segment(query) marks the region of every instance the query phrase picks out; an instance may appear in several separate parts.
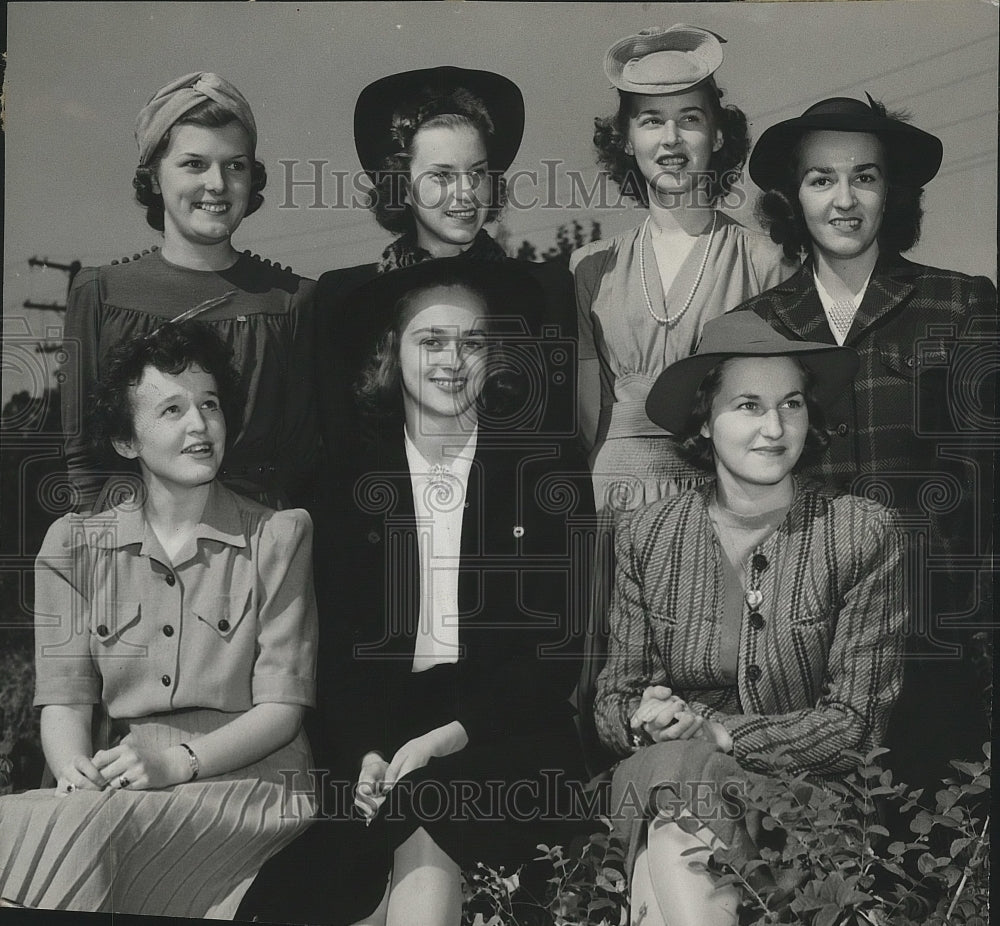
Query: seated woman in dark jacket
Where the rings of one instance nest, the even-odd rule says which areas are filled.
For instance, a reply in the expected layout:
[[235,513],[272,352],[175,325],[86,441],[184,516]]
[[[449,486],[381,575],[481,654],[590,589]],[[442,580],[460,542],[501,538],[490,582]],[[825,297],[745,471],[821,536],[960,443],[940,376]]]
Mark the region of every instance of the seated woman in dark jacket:
[[345,319],[345,338],[368,345],[357,391],[362,430],[359,436],[344,434],[354,454],[318,527],[325,571],[318,590],[325,614],[320,657],[320,724],[314,733],[320,767],[330,770],[323,802],[335,814],[333,782],[351,782],[354,817],[321,823],[263,874],[241,913],[286,921],[348,922],[380,906],[375,922],[458,924],[461,912],[461,870],[482,863],[511,870],[537,856],[537,844],[564,841],[568,805],[552,797],[583,772],[569,697],[579,671],[577,628],[585,574],[583,532],[592,532],[594,518],[585,463],[570,441],[561,448],[539,432],[542,413],[523,380],[538,344],[511,310],[529,308],[541,297],[531,277],[513,267],[458,258],[429,261],[379,277],[362,291],[368,312]]
[[901,551],[893,514],[876,503],[815,487],[792,474],[802,455],[822,443],[822,408],[851,384],[858,357],[847,348],[786,340],[751,313],[733,313],[708,322],[698,352],[671,365],[659,376],[647,399],[648,416],[677,437],[688,456],[716,475],[711,484],[652,504],[621,524],[616,536],[617,562],[608,664],[599,678],[595,708],[597,727],[605,746],[624,758],[613,774],[612,817],[627,846],[633,910],[647,907],[647,926],[713,926],[734,923],[738,893],[733,886],[716,890],[709,874],[691,869],[684,851],[704,844],[676,823],[677,812],[698,817],[718,839],[753,856],[755,822],[737,823],[724,797],[751,775],[773,773],[783,750],[793,771],[820,780],[842,776],[853,767],[844,750],[866,751],[879,742],[900,686],[903,620]]

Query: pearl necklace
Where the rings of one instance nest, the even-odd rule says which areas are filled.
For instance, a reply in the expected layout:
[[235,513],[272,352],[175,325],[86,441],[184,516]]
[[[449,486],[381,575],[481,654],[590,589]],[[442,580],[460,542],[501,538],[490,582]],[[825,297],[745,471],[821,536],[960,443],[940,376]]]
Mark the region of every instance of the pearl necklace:
[[653,308],[647,284],[644,253],[644,243],[651,217],[647,217],[640,234],[639,247],[639,259],[641,283],[647,310],[652,319],[661,325],[671,327],[677,323],[690,306],[702,279],[706,268],[716,229],[718,212],[713,210],[712,225],[698,272],[695,280],[684,304],[678,312],[671,316],[662,317],[656,314]]

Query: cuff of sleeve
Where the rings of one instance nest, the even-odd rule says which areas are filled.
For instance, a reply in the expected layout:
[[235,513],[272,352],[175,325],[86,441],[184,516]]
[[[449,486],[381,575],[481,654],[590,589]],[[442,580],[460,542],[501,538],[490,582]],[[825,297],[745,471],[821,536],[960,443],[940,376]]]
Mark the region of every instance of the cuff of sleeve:
[[252,699],[254,704],[272,702],[297,704],[307,707],[315,707],[316,703],[315,694],[315,681],[312,677],[306,678],[283,676],[254,676],[252,683]]
[[33,706],[44,706],[50,704],[70,705],[75,704],[92,704],[99,703],[101,699],[101,687],[99,679],[91,678],[69,677],[71,678],[51,678],[38,681],[36,686]]

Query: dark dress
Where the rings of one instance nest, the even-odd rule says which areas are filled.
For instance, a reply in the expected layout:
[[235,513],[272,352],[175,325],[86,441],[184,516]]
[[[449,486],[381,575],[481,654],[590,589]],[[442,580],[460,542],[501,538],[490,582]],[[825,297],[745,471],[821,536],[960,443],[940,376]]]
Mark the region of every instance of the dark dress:
[[[569,698],[579,673],[580,615],[594,521],[588,473],[571,440],[553,455],[551,438],[480,430],[463,512],[458,588],[460,659],[417,673],[412,672],[420,599],[417,524],[401,419],[374,424],[355,453],[354,478],[344,479],[322,519],[326,569],[318,574],[318,600],[327,602],[319,659],[325,681],[310,736],[316,744],[317,766],[324,770],[320,812],[328,815],[262,871],[238,915],[284,922],[348,923],[373,910],[382,896],[395,849],[420,825],[465,870],[480,862],[510,870],[536,857],[538,843],[564,844],[584,826],[572,803],[572,785],[584,772]],[[401,779],[369,828],[349,807],[363,754],[375,748],[389,759],[406,741],[452,720],[460,720],[468,735],[468,746]]]
[[245,251],[227,271],[198,271],[170,264],[157,249],[131,260],[79,271],[68,298],[64,337],[67,358],[61,395],[66,464],[77,510],[93,510],[109,477],[115,472],[111,465],[96,458],[90,446],[85,414],[86,404],[111,349],[125,340],[150,333],[154,328],[206,300],[232,293],[231,298],[198,317],[214,329],[232,350],[240,381],[241,418],[227,421],[227,452],[220,479],[231,488],[274,507],[311,507],[312,482],[319,454],[312,377],[312,348],[315,283]]

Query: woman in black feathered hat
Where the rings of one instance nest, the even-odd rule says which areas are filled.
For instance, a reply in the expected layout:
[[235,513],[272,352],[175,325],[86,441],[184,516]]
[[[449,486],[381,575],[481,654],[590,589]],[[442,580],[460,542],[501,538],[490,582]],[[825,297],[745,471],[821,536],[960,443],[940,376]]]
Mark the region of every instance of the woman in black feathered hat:
[[[330,460],[340,459],[341,436],[349,420],[350,398],[336,360],[339,351],[353,352],[340,326],[345,314],[366,311],[353,298],[359,286],[374,276],[432,259],[459,257],[504,264],[510,262],[502,247],[483,228],[497,219],[506,202],[505,171],[510,167],[520,146],[525,122],[524,102],[519,88],[509,78],[487,71],[445,66],[392,74],[370,84],[360,94],[355,107],[354,132],[358,157],[371,185],[367,204],[379,225],[397,237],[375,262],[324,273],[319,283],[320,327],[317,343],[323,373],[318,384],[324,431]],[[572,281],[564,265],[530,263],[530,270],[545,294],[537,316],[527,319],[534,329],[555,328],[563,338],[576,339],[576,322]],[[571,350],[552,352],[558,361],[547,372],[545,395],[538,401],[546,410],[546,429],[564,434],[574,430],[575,375]]]
[[757,206],[762,220],[789,257],[803,255],[806,264],[795,276],[741,306],[756,312],[788,338],[848,345],[859,353],[862,365],[853,385],[827,411],[833,430],[830,447],[806,472],[857,492],[873,491],[904,513],[913,536],[911,574],[928,580],[909,601],[915,627],[925,629],[908,637],[912,649],[931,658],[909,658],[903,694],[887,738],[897,776],[922,787],[932,785],[948,772],[948,759],[975,759],[988,731],[974,673],[952,647],[968,643],[967,632],[946,629],[941,616],[963,614],[968,621],[985,611],[976,596],[975,556],[986,548],[992,516],[992,459],[981,447],[981,422],[993,418],[995,364],[986,325],[995,325],[996,292],[991,280],[913,263],[899,256],[914,246],[920,234],[922,188],[935,177],[943,160],[941,140],[893,115],[869,96],[867,102],[840,97],[820,101],[795,118],[765,130],[749,159],[749,174],[764,192]]

